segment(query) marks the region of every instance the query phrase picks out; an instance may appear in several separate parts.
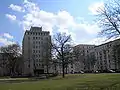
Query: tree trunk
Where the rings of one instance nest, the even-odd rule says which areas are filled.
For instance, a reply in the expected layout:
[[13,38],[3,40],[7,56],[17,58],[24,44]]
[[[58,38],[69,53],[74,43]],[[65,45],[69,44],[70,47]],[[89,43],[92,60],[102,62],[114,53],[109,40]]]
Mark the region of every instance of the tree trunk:
[[65,76],[65,71],[64,73],[65,66],[64,57],[63,48],[63,44],[61,48],[62,58],[62,73],[63,71],[62,75],[63,79]]
[[10,76],[14,76],[14,69],[13,66],[10,70]]
[[62,73],[63,71],[62,75],[63,79],[65,76],[64,67],[65,69],[64,63],[63,61],[62,68]]
[[66,75],[67,73],[67,68],[68,66],[66,64]]
[[56,62],[54,66],[55,74],[57,71],[57,69]]
[[47,64],[47,75],[49,72],[49,66]]

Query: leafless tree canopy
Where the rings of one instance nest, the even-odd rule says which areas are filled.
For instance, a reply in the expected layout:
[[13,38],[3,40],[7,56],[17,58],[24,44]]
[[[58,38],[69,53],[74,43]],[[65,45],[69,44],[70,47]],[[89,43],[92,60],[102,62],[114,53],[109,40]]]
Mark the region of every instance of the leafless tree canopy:
[[[62,64],[63,78],[64,76],[64,71],[66,63],[66,62],[68,59],[68,55],[67,57],[68,54],[67,53],[71,51],[70,47],[71,48],[69,44],[71,40],[71,36],[70,35],[66,35],[66,33],[56,33],[58,34],[54,35],[54,36],[53,40],[54,38],[53,47],[57,53],[56,55],[57,55],[60,60],[60,61]],[[67,55],[66,56],[66,54],[67,54]],[[67,58],[67,59],[66,59],[66,58]]]
[[112,0],[112,1],[105,3],[103,8],[99,8],[97,18],[98,23],[101,29],[102,29],[100,33],[99,34],[99,35],[104,36],[106,36],[109,40],[111,38],[115,38],[120,36],[120,1],[118,0]]

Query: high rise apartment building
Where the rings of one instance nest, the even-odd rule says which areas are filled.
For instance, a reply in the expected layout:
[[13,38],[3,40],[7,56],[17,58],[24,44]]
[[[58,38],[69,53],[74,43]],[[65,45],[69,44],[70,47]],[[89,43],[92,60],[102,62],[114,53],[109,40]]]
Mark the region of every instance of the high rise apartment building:
[[23,52],[24,68],[24,74],[29,75],[29,74],[34,75],[36,71],[39,71],[39,73],[43,73],[47,72],[48,66],[47,68],[48,64],[48,63],[51,57],[51,37],[48,31],[42,31],[42,27],[31,27],[30,30],[26,30],[25,35],[24,33],[23,43],[22,41],[23,46],[21,47],[23,47],[22,52]]

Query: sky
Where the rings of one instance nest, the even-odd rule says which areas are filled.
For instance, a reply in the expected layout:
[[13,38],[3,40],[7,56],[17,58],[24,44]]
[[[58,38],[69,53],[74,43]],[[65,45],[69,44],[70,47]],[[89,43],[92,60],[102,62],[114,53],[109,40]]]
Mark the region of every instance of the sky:
[[71,35],[74,44],[93,44],[98,45],[105,42],[105,38],[104,37],[100,37],[98,36],[98,32],[100,32],[100,27],[96,24],[95,19],[96,19],[95,15],[97,15],[97,11],[99,7],[103,7],[104,5],[104,0],[2,0],[0,4],[0,46],[9,45],[15,43],[20,43],[18,44],[22,45],[23,36],[26,30],[29,30],[31,26],[35,26],[42,27],[44,31],[50,31],[50,34],[53,35],[57,32],[64,32]]

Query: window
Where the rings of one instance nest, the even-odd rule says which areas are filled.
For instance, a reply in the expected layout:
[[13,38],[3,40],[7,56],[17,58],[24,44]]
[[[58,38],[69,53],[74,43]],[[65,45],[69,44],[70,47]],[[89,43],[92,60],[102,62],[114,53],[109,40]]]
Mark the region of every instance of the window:
[[35,53],[35,50],[33,50],[33,53]]
[[111,43],[109,46],[111,47]]
[[38,57],[38,55],[35,56]]
[[35,48],[35,46],[32,47]]
[[42,36],[41,39],[42,40],[43,40]]
[[30,40],[30,37],[28,37],[28,40]]
[[35,47],[38,48],[38,46]]
[[29,69],[30,65],[30,63],[28,66]]
[[46,40],[48,40],[48,37],[46,37]]
[[37,40],[37,37],[36,38]]
[[36,61],[37,63],[37,58]]
[[33,58],[35,58],[35,55],[33,53]]
[[35,35],[34,31],[33,34],[34,35]]
[[44,67],[44,64],[42,64],[42,67]]
[[35,39],[35,37],[32,38]]

